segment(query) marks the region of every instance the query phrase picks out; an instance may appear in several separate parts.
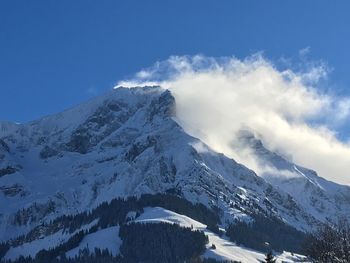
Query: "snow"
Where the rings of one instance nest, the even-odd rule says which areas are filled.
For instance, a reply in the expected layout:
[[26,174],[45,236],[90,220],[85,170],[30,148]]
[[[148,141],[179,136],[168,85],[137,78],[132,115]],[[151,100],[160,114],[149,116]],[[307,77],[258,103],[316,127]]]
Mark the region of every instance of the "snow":
[[20,125],[16,123],[7,121],[1,121],[0,119],[0,137],[2,137],[12,133],[16,131]]
[[192,224],[194,228],[203,229],[207,226],[203,224],[186,216],[178,214],[169,210],[159,207],[146,207],[148,208],[144,208],[144,213],[143,213],[137,218],[132,222],[139,223],[150,223],[154,222],[156,223],[163,222],[172,224],[175,223],[185,227],[191,227]]
[[[74,214],[92,209],[101,203],[119,197],[138,196],[145,193],[158,193],[175,188],[182,191],[184,197],[191,202],[217,206],[224,212],[222,221],[225,225],[235,219],[249,221],[253,206],[265,211],[270,210],[264,202],[265,197],[271,203],[273,211],[287,223],[301,230],[311,230],[311,225],[337,214],[350,215],[350,188],[326,181],[311,171],[288,162],[276,154],[261,148],[259,153],[274,167],[288,169],[295,174],[296,178],[272,181],[272,177],[259,177],[255,172],[227,157],[216,152],[199,140],[187,134],[176,121],[176,116],[164,115],[164,107],[174,107],[171,96],[159,100],[167,92],[160,88],[145,87],[132,89],[119,88],[99,97],[55,115],[48,116],[29,123],[19,124],[0,122],[0,137],[10,148],[10,152],[0,151],[0,170],[8,165],[22,168],[18,172],[0,177],[0,187],[7,188],[18,184],[23,191],[13,195],[7,195],[0,189],[0,241],[5,241],[27,233],[36,226],[64,214]],[[92,133],[91,140],[99,141],[83,154],[67,149],[67,144],[79,126]],[[94,122],[85,122],[92,116],[100,116],[101,108],[107,110],[104,114],[119,123],[107,123],[101,127]],[[19,226],[12,221],[19,209],[24,209],[30,217],[27,223]],[[40,159],[39,153],[46,145],[54,149],[60,153],[46,159]],[[136,144],[142,148],[131,161],[125,157]],[[55,211],[45,214],[45,209],[35,209],[51,202],[55,203]],[[223,243],[222,247],[226,249],[208,253],[220,253],[224,257],[228,246],[232,250],[241,248]],[[120,111],[108,110],[108,102],[115,102],[122,107]],[[28,246],[44,246],[39,241]],[[318,185],[310,184],[310,179]]]
[[61,231],[59,231],[54,234],[41,239],[38,239],[34,241],[29,243],[25,243],[22,245],[15,247],[11,247],[9,251],[6,254],[4,258],[6,260],[14,260],[21,256],[21,255],[25,257],[29,256],[34,257],[40,250],[45,249],[52,248],[56,246],[61,243],[63,243],[69,239],[70,235],[65,234]]
[[22,256],[26,257],[30,255],[33,259],[40,250],[45,249],[53,248],[67,241],[71,237],[75,234],[82,230],[87,230],[98,223],[98,220],[95,220],[90,223],[84,226],[70,234],[65,232],[61,230],[51,235],[43,237],[28,243],[25,243],[19,246],[15,247],[11,247],[4,257],[5,260],[14,260]]
[[[246,248],[229,241],[226,237],[220,237],[214,233],[206,229],[206,225],[188,217],[165,209],[160,207],[147,207],[141,215],[131,222],[140,223],[157,223],[162,222],[171,224],[176,223],[183,227],[193,227],[193,229],[203,231],[208,236],[209,242],[206,250],[202,257],[207,258],[213,258],[219,260],[232,260],[250,263],[259,262],[264,259],[265,255],[263,253]],[[114,226],[108,228],[102,229],[90,234],[86,235],[80,243],[78,247],[66,252],[66,256],[72,258],[79,255],[79,251],[88,248],[92,253],[95,248],[106,249],[115,256],[119,254],[119,249],[123,241],[119,238],[119,226]],[[17,258],[21,255],[34,257],[41,249],[53,247],[68,240],[78,230],[71,234],[63,233],[60,231],[54,234],[14,248],[11,248],[7,253],[4,259],[7,260],[11,259],[13,260]],[[293,255],[288,252],[284,252],[276,255],[277,263],[305,262],[305,257],[297,254]],[[85,226],[81,229],[87,229],[97,223],[96,221]],[[217,248],[214,250],[210,248],[213,243]]]
[[[136,219],[132,222],[139,223],[156,223],[163,222],[172,224],[175,223],[183,227],[193,227],[193,229],[203,231],[208,236],[209,242],[206,250],[203,256],[205,258],[213,258],[219,260],[231,260],[252,263],[259,263],[263,260],[265,256],[263,253],[237,245],[229,240],[226,236],[221,237],[214,233],[206,229],[206,225],[203,224],[186,216],[170,211],[160,207],[149,207],[144,209],[144,212]],[[288,252],[283,252],[283,253],[275,255],[277,259],[277,263],[288,262],[305,262],[305,257],[300,255],[295,254],[294,256]],[[215,243],[216,249],[211,249],[210,246]]]
[[[318,176],[316,172],[307,168],[301,166],[294,163],[287,157],[285,157],[267,148],[262,141],[255,137],[253,133],[245,130],[241,135],[241,139],[243,144],[250,148],[260,166],[264,168],[259,175],[272,185],[279,192],[289,194],[297,204],[302,211],[308,214],[307,216],[311,218],[310,227],[303,224],[292,218],[283,217],[286,222],[303,231],[310,231],[316,225],[315,221],[321,221],[326,222],[330,218],[335,221],[337,217],[345,217],[349,218],[350,210],[350,187],[341,185],[328,181],[323,178]],[[267,141],[265,145],[269,145]]]
[[72,258],[79,255],[79,251],[85,249],[83,248],[88,248],[90,252],[93,252],[95,248],[106,249],[114,256],[118,255],[120,246],[122,242],[119,236],[119,226],[110,227],[105,229],[100,230],[94,233],[86,235],[81,242],[79,246],[67,252],[66,255],[67,257]]

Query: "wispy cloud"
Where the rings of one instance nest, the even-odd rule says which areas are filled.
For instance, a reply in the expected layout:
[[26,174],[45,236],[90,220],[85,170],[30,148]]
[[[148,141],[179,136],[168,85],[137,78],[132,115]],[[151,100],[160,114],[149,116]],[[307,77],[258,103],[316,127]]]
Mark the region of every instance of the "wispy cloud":
[[299,50],[299,56],[303,58],[307,56],[311,51],[311,48],[308,46]]
[[[270,149],[285,153],[293,158],[295,162],[315,170],[323,177],[345,184],[350,184],[350,144],[337,140],[334,128],[349,120],[350,110],[350,98],[338,98],[325,93],[316,88],[320,80],[327,77],[328,69],[323,63],[308,64],[303,70],[279,69],[270,61],[265,58],[259,53],[242,60],[233,57],[215,58],[200,56],[174,56],[163,62],[158,62],[151,68],[142,70],[131,80],[120,82],[119,85],[130,86],[149,84],[158,84],[171,90],[176,99],[177,107],[177,120],[189,133],[199,138],[216,150],[236,159],[250,167],[257,169],[256,162],[245,153],[236,150],[232,147],[232,143],[236,138],[236,134],[243,128],[248,128],[256,132]],[[310,52],[306,50],[300,53]]]

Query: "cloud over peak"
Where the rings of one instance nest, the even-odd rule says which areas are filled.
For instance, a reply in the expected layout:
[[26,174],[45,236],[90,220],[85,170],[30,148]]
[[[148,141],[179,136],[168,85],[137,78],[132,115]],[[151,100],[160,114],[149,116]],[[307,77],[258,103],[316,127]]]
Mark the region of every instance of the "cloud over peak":
[[227,155],[258,171],[262,172],[254,157],[243,151],[238,151],[232,146],[240,130],[247,128],[259,135],[269,149],[285,153],[293,158],[296,163],[316,170],[321,176],[339,183],[350,184],[350,145],[337,139],[335,130],[350,118],[350,98],[338,98],[322,92],[317,86],[320,80],[327,77],[328,72],[326,67],[322,64],[308,64],[306,69],[297,71],[289,68],[279,69],[270,61],[265,58],[259,53],[242,60],[233,57],[215,58],[200,56],[174,56],[136,74],[134,79],[120,82],[119,85],[129,86],[157,84],[172,91],[177,103],[177,121],[191,134],[199,138],[214,149]]

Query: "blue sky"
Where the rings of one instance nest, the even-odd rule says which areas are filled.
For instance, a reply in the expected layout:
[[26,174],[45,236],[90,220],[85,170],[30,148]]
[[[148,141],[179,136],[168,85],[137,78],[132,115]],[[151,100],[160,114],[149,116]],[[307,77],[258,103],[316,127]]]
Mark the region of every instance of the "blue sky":
[[102,1],[38,0],[33,1],[3,0],[0,4],[0,119],[24,122],[65,109],[113,87],[118,80],[125,78],[159,60],[165,60],[171,55],[186,55],[203,54],[209,56],[233,56],[243,58],[261,50],[267,58],[278,61],[282,57],[297,61],[300,49],[311,48],[307,59],[326,62],[333,70],[330,75],[329,86],[332,92],[342,96],[350,95],[349,53],[350,41],[350,1],[344,1],[204,1],[163,1],[118,1],[106,0]]

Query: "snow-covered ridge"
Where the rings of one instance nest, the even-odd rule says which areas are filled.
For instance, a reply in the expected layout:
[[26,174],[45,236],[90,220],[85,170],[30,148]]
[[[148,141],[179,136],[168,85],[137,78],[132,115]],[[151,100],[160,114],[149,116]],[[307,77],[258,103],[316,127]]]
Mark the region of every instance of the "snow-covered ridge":
[[1,121],[0,119],[0,137],[3,137],[15,132],[18,128],[21,125],[16,123],[7,121]]
[[[308,178],[315,180],[324,188],[319,192],[312,187],[306,203],[296,196],[304,190],[304,185],[291,183],[294,189],[288,188],[288,181],[279,182],[265,176],[259,177],[252,170],[213,150],[199,140],[187,134],[174,119],[176,115],[176,101],[170,92],[159,87],[140,87],[136,88],[119,88],[61,113],[53,115],[25,124],[8,125],[0,134],[0,221],[0,240],[7,240],[28,232],[36,226],[64,214],[71,214],[92,209],[102,202],[114,199],[112,198],[176,190],[193,203],[199,202],[209,207],[219,207],[222,211],[222,221],[224,225],[236,218],[248,221],[252,213],[260,213],[281,218],[284,222],[302,230],[310,230],[311,226],[328,216],[332,216],[335,210],[330,208],[329,194],[338,192],[339,203],[336,211],[349,211],[350,207],[346,193],[349,189],[330,182],[326,187],[325,182],[307,173]],[[295,167],[305,175],[305,170],[290,162],[291,167]],[[327,204],[326,209],[314,211],[322,204]]]
[[315,217],[324,220],[334,217],[347,217],[350,213],[350,187],[334,183],[318,176],[316,172],[310,169],[305,168],[293,163],[280,155],[267,149],[261,140],[257,139],[251,132],[243,131],[240,136],[242,144],[252,150],[253,153],[262,166],[269,167],[269,169],[260,175],[268,182],[283,191],[289,194],[306,210]]
[[36,255],[40,250],[53,248],[65,242],[72,236],[78,232],[82,230],[88,230],[97,223],[97,219],[89,224],[83,226],[78,230],[72,233],[67,233],[61,230],[51,235],[46,236],[42,236],[36,240],[21,245],[16,247],[11,247],[4,257],[5,260],[15,260],[22,256],[26,257],[31,256],[29,257],[35,258]]
[[[173,224],[177,224],[183,227],[193,228],[193,230],[199,230],[204,232],[208,236],[209,242],[207,245],[207,249],[203,255],[206,258],[213,258],[220,261],[231,260],[245,263],[259,263],[263,261],[265,257],[263,253],[239,246],[229,241],[225,236],[221,237],[207,229],[207,226],[186,216],[158,207],[146,208],[143,214],[142,214],[132,222],[139,223],[158,223],[163,222]],[[302,262],[306,262],[306,257],[296,254],[292,254],[288,252],[284,252],[276,255],[276,263]],[[214,243],[215,249],[210,248]]]

